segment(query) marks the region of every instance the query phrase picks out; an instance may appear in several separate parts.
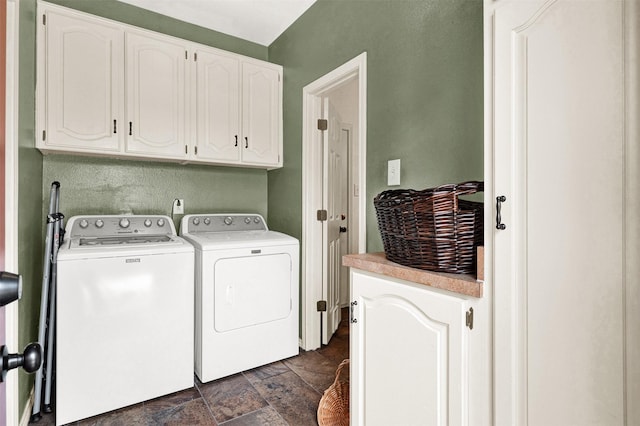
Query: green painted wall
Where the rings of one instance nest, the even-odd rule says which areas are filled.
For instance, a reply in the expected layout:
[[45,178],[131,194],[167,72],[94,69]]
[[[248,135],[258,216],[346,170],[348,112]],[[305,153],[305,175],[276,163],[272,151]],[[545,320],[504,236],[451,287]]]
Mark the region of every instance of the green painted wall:
[[[165,214],[171,216],[171,206],[175,198],[185,199],[185,213],[228,212],[256,212],[267,216],[267,184],[263,170],[226,167],[196,166],[177,166],[156,162],[149,162],[56,155],[45,157],[42,192],[48,197],[51,182],[57,179],[61,184],[61,206],[66,217],[82,214]],[[177,229],[182,215],[176,215],[174,219]]]
[[301,210],[302,196],[301,184],[302,94],[303,87],[363,52],[367,52],[368,105],[367,134],[367,251],[382,251],[372,200],[376,194],[386,189],[387,160],[399,158],[402,163],[402,187],[418,189],[483,177],[483,61],[482,0],[319,0],[269,47],[269,60],[284,65],[284,168],[268,172],[270,226],[300,238],[302,226]]
[[[89,214],[146,213],[169,214],[172,200],[177,197],[185,199],[185,213],[199,213],[211,211],[250,211],[267,215],[267,171],[261,170],[150,162],[54,155],[43,157],[35,148],[35,78],[36,26],[41,22],[36,15],[36,0],[20,0],[20,181],[19,185],[20,233],[19,263],[24,280],[24,296],[20,303],[19,336],[21,347],[37,339],[44,243],[44,215],[47,209],[51,181],[61,181],[61,209],[67,217],[82,213]],[[118,21],[264,60],[268,52],[266,47],[176,20],[112,0],[53,0],[51,2]],[[21,372],[19,388],[20,410],[26,404],[34,378]]]

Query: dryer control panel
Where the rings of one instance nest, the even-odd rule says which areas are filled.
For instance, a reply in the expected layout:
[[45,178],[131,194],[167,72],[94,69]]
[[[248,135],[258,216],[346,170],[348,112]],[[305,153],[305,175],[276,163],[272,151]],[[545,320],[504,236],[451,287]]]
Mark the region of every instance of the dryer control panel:
[[223,232],[246,231],[268,231],[264,218],[258,214],[198,214],[194,215],[188,215],[182,218],[181,227],[183,234],[185,231],[185,225],[187,233],[210,232]]

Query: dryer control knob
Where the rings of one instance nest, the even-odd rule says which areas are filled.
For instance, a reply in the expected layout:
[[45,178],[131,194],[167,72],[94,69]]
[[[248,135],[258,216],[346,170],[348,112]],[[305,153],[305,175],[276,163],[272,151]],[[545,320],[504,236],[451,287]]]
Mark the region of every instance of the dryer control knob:
[[209,226],[211,222],[210,218],[206,217],[204,220],[204,224],[208,226],[208,224]]
[[244,221],[246,224],[250,224],[251,223],[251,219],[250,217],[246,217]]
[[231,217],[227,217],[224,219],[224,223],[227,225],[231,225],[233,222],[233,218]]
[[254,219],[254,223],[256,223],[256,224],[260,223],[260,218],[256,216]]
[[199,225],[200,223],[200,219],[198,217],[194,217],[192,221],[193,224],[195,225]]
[[158,218],[157,224],[159,227],[163,227],[165,224],[165,220],[161,218],[159,220]]
[[95,224],[96,228],[100,228],[99,229],[103,227],[104,225],[104,221],[100,219],[96,220]]
[[129,219],[125,218],[122,218],[119,222],[119,226],[122,228],[127,228],[130,226],[130,222]]
[[153,222],[149,219],[146,219],[144,222],[144,226],[148,228],[149,227],[151,227],[152,223]]
[[88,227],[89,224],[87,220],[86,219],[82,219],[79,224],[80,227],[84,229]]

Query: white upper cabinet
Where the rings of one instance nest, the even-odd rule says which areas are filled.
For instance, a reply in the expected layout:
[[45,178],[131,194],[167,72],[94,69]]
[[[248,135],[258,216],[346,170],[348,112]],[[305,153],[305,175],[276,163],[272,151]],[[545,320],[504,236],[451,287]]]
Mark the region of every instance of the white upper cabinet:
[[271,67],[245,62],[242,66],[242,82],[243,86],[242,103],[242,134],[243,152],[242,157],[244,162],[259,165],[279,165],[281,156],[280,129],[281,118],[280,80],[278,71]]
[[116,26],[72,14],[49,11],[41,24],[42,30],[37,42],[46,45],[46,53],[39,56],[38,76],[39,86],[39,113],[40,131],[37,138],[37,147],[43,150],[57,150],[89,152],[119,152],[122,146],[123,134],[123,116],[122,97],[124,92],[123,43],[124,31]]
[[187,51],[185,45],[163,37],[128,32],[126,36],[127,62],[127,133],[126,152],[130,153],[175,158],[186,158],[187,154],[185,129],[186,121],[186,105],[185,101],[186,85],[185,78],[187,63]]
[[195,157],[199,160],[218,162],[238,162],[239,164],[270,168],[282,166],[282,149],[281,66],[269,64],[233,56],[211,49],[203,49],[196,52],[196,86],[195,90],[196,106],[196,145]]
[[196,53],[196,143],[196,158],[200,160],[206,160],[240,162],[240,86],[239,77],[240,61],[235,57],[199,49]]
[[39,2],[38,49],[37,105],[38,129],[37,147],[44,153],[60,151],[115,157],[242,166],[270,169],[282,167],[282,66],[265,62],[112,21],[44,2]]

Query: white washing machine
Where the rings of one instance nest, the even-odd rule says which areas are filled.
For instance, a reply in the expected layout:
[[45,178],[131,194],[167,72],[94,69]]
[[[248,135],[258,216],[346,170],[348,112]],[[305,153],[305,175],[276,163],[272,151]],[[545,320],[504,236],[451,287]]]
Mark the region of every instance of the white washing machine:
[[56,418],[56,425],[64,424],[171,393],[193,386],[194,248],[177,235],[173,223],[167,216],[130,216],[77,216],[70,219],[66,227],[65,243],[59,249],[57,261]]
[[299,303],[299,244],[297,239],[268,229],[263,218],[256,214],[200,214],[184,216],[181,222],[180,235],[192,243],[195,248],[196,277],[195,332],[195,372],[203,383],[297,355],[299,327],[298,309]]

